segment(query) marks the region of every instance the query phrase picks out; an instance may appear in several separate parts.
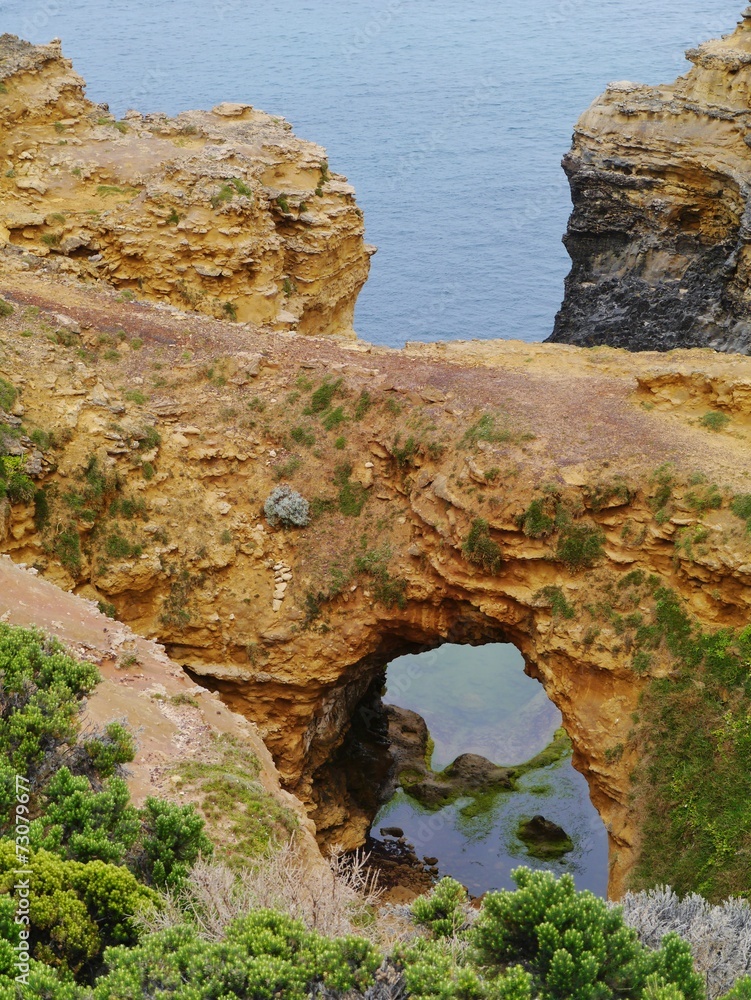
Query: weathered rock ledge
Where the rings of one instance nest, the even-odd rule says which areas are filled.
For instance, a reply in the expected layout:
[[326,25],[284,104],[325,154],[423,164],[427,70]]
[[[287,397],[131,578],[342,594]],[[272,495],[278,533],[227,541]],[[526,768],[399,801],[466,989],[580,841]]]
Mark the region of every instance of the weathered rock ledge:
[[613,83],[577,121],[572,148],[562,162],[570,180],[573,209],[564,241],[573,263],[551,341],[591,346],[600,343],[639,351],[704,346],[723,351],[751,354],[751,150],[748,139],[751,120],[751,8],[746,9],[735,33],[687,52],[693,68],[671,85],[651,87],[628,82]]
[[10,243],[45,259],[48,270],[114,286],[123,294],[196,309],[209,314],[301,333],[353,336],[352,321],[357,296],[367,277],[372,249],[363,242],[364,222],[346,178],[330,172],[323,147],[295,138],[288,123],[245,104],[220,104],[210,112],[190,111],[173,118],[130,111],[118,122],[104,105],[95,105],[84,97],[84,82],[62,56],[59,42],[37,47],[8,34],[0,38],[0,246]]
[[[617,587],[633,569],[658,576],[706,627],[746,625],[751,605],[751,539],[729,498],[749,491],[747,460],[751,423],[751,360],[704,351],[641,354],[506,342],[412,345],[402,352],[328,339],[255,332],[231,323],[116,300],[112,293],[19,270],[16,251],[0,254],[0,289],[15,310],[0,320],[0,375],[18,391],[4,433],[44,500],[4,504],[2,549],[64,588],[114,605],[119,617],[141,634],[164,642],[172,658],[220,693],[225,703],[257,724],[287,787],[306,803],[322,841],[359,844],[371,819],[332,762],[373,680],[393,656],[450,642],[513,641],[562,713],[576,765],[585,775],[611,841],[610,893],[620,894],[640,848],[640,812],[630,778],[638,751],[631,716],[650,677],[671,675],[671,660],[665,647],[655,650],[647,672],[633,672],[622,600],[629,597],[628,614],[650,615],[649,592]],[[576,569],[559,556],[557,535],[537,537],[525,517],[533,501],[568,510],[575,526],[602,533],[603,549],[591,569]],[[313,503],[314,520],[307,529],[273,530],[262,515],[263,502],[279,482],[289,482]],[[655,469],[671,462],[670,485],[658,511]],[[697,503],[692,493],[716,484],[721,503]],[[721,417],[716,432],[703,419],[710,411]]]

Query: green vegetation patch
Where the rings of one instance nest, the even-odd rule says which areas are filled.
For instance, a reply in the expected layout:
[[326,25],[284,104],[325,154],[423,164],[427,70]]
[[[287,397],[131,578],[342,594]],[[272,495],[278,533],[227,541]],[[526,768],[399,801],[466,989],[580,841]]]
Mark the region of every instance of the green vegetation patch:
[[715,432],[719,432],[725,429],[730,422],[731,418],[725,413],[718,411],[708,411],[699,420],[700,425],[706,429]]
[[585,520],[575,521],[567,518],[561,526],[556,549],[556,558],[567,566],[570,570],[575,571],[585,568],[591,568],[604,554],[605,533],[594,523]]
[[648,498],[648,503],[654,514],[659,525],[668,521],[672,513],[672,501],[675,478],[673,466],[669,463],[665,463],[654,471],[650,479],[651,493]]
[[558,617],[570,620],[574,618],[576,614],[576,610],[574,606],[567,601],[562,589],[558,586],[546,586],[535,594],[535,599],[546,601],[551,608],[554,617]]
[[487,573],[495,574],[499,571],[502,561],[501,547],[490,538],[488,522],[481,518],[475,518],[472,523],[469,534],[462,548],[463,553],[470,562],[481,565]]
[[734,497],[731,503],[731,510],[734,515],[746,522],[746,528],[747,532],[751,533],[751,494],[741,494]]
[[350,517],[359,517],[368,498],[368,490],[360,484],[351,480],[352,466],[350,462],[343,462],[336,465],[334,475],[334,482],[339,488],[337,504],[340,512],[344,515]]
[[555,529],[555,506],[551,497],[540,497],[533,500],[525,511],[517,517],[517,523],[527,537],[536,538],[545,538],[552,534]]
[[335,380],[326,380],[312,393],[309,406],[303,411],[309,415],[322,413],[330,408],[333,399],[340,389],[343,381],[342,377]]
[[747,861],[751,853],[751,625],[738,632],[729,628],[706,634],[690,616],[675,593],[662,586],[656,590],[653,619],[636,630],[637,643],[643,650],[665,648],[674,663],[671,677],[652,680],[644,692],[639,711],[637,789],[638,809],[641,817],[642,845],[634,882],[636,888],[670,883],[680,895],[695,890],[714,902],[732,895],[751,897],[751,870]]
[[286,843],[298,825],[296,816],[265,791],[258,780],[260,765],[254,754],[234,738],[224,735],[215,740],[212,755],[217,759],[212,762],[187,762],[172,770],[173,774],[181,780],[181,790],[187,790],[197,797],[213,840],[220,846],[220,852],[232,866],[241,867],[266,854],[270,848]]

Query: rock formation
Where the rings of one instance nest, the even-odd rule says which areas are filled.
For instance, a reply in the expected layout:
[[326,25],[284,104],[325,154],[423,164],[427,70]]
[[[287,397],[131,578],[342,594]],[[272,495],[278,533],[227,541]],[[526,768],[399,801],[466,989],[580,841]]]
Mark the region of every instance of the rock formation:
[[[42,493],[5,504],[2,549],[64,588],[109,604],[137,632],[165,643],[171,656],[258,726],[287,787],[308,805],[322,841],[360,844],[371,818],[334,765],[336,754],[373,681],[393,656],[450,642],[513,641],[558,708],[611,840],[611,893],[620,893],[638,852],[640,832],[630,777],[636,759],[632,715],[649,677],[670,675],[670,653],[661,645],[643,674],[633,670],[628,615],[651,615],[649,590],[617,588],[632,570],[658,575],[706,626],[744,626],[751,606],[751,539],[729,499],[748,490],[746,460],[751,422],[751,361],[703,351],[667,356],[502,341],[410,346],[404,351],[249,330],[194,314],[179,316],[25,270],[13,247],[0,254],[0,287],[14,311],[1,320],[0,376],[5,408],[5,451],[18,456]],[[264,501],[279,482],[289,482],[310,501],[314,520],[307,528],[272,529],[262,514]],[[547,511],[572,517],[572,539],[602,539],[602,547],[586,572],[572,563]],[[697,506],[695,494],[716,484],[717,493]]]
[[[0,184],[7,235],[0,261],[0,548],[59,586],[98,603],[141,635],[164,643],[172,659],[259,727],[286,789],[304,802],[322,843],[361,844],[372,817],[366,762],[341,766],[347,733],[368,720],[374,684],[392,657],[449,643],[514,642],[557,707],[610,838],[610,892],[620,895],[641,853],[648,779],[638,769],[650,735],[639,726],[639,699],[655,679],[673,682],[678,661],[657,617],[660,585],[704,628],[736,629],[747,624],[751,605],[751,506],[747,462],[751,417],[751,360],[700,350],[665,356],[506,342],[411,344],[403,352],[301,333],[346,331],[368,257],[352,195],[322,170],[322,150],[291,138],[285,126],[244,106],[221,106],[212,113],[116,123],[90,104],[56,45],[36,49],[5,35],[0,42],[0,140],[10,165]],[[633,205],[656,242],[676,216],[685,230],[670,259],[687,298],[700,292],[693,272],[743,233],[741,96],[746,63],[737,54],[737,91],[725,88],[727,43],[714,43],[697,54],[697,70],[663,98],[622,87],[611,91],[601,115],[615,120],[652,108],[628,142],[648,148],[663,174],[621,171],[627,183],[607,190],[618,212],[590,230],[612,250],[635,232]],[[263,504],[279,484],[288,484],[309,502],[310,523],[293,529],[268,523]],[[690,131],[700,91],[713,97],[702,113],[724,139],[712,155],[717,197],[706,188],[704,130]],[[654,309],[667,293],[656,244],[637,283],[654,277]],[[685,130],[654,152],[669,105]],[[740,303],[745,248],[724,293]],[[580,176],[617,176],[612,158]],[[690,171],[668,166],[681,139]],[[226,318],[179,311],[181,300]],[[140,277],[140,292],[164,302],[131,302]]]
[[723,351],[751,353],[751,149],[748,141],[751,112],[751,11],[748,7],[735,33],[687,51],[693,68],[671,85],[651,87],[623,81],[611,84],[576,123],[572,149],[562,161],[570,181],[573,209],[564,241],[573,263],[551,340],[587,346],[605,344],[641,351],[703,346]]
[[364,221],[345,178],[330,172],[323,147],[293,137],[289,123],[243,104],[222,103],[210,112],[186,112],[173,119],[130,111],[122,122],[84,97],[84,83],[61,54],[60,45],[33,46],[10,35],[1,36],[0,47],[0,246],[9,242],[46,259],[48,267],[64,275],[109,283],[123,294],[193,308],[209,314],[302,333],[351,335],[355,300],[368,274],[371,248],[363,243]]

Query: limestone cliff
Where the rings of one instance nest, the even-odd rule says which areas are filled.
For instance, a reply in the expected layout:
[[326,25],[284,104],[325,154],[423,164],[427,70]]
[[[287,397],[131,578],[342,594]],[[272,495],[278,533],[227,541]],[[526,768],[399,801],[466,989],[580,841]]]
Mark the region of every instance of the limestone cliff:
[[45,259],[45,267],[62,274],[108,283],[126,295],[185,306],[210,314],[303,333],[351,336],[355,300],[367,277],[372,249],[363,242],[363,219],[346,178],[330,172],[323,147],[295,138],[288,123],[243,104],[221,104],[209,112],[189,111],[175,118],[131,112],[117,122],[105,106],[94,105],[84,97],[84,83],[61,54],[60,45],[33,46],[8,34],[0,38],[0,245],[12,244]]
[[[638,754],[632,714],[650,677],[671,676],[670,650],[659,643],[641,673],[632,666],[636,620],[653,614],[649,590],[618,587],[633,569],[658,576],[706,626],[745,626],[751,603],[751,538],[730,500],[748,491],[746,461],[751,423],[751,361],[700,351],[661,355],[506,342],[412,345],[402,352],[316,338],[248,332],[234,324],[117,301],[111,293],[28,274],[10,247],[0,257],[0,288],[14,309],[0,321],[4,448],[36,479],[35,500],[21,489],[5,506],[2,549],[64,588],[107,603],[140,634],[165,642],[170,655],[257,724],[287,786],[307,804],[322,840],[359,844],[371,817],[331,763],[372,680],[394,655],[451,642],[512,641],[563,713],[564,723],[611,839],[611,893],[620,893],[640,847],[640,815],[630,777]],[[264,501],[279,482],[289,482],[311,502],[313,522],[300,530],[273,529],[262,514]],[[592,559],[577,563],[565,544],[597,539]]]
[[720,351],[751,352],[751,201],[751,150],[748,139],[751,122],[751,11],[748,7],[734,33],[688,51],[692,69],[673,84],[653,87],[627,82],[612,83],[576,123],[572,149],[562,161],[571,185],[573,209],[564,241],[573,263],[551,340],[582,345],[605,344],[639,350],[708,346]]

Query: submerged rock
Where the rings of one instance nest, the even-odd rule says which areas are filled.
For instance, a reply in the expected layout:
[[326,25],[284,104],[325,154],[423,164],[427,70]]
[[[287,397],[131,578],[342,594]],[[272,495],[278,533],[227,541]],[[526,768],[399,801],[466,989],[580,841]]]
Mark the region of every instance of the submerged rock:
[[525,844],[530,855],[542,859],[553,859],[558,858],[574,849],[574,844],[568,835],[560,826],[538,814],[529,820],[521,822],[517,832],[519,837]]
[[500,767],[486,758],[476,754],[467,753],[459,756],[445,770],[444,774],[463,789],[475,791],[486,791],[501,788],[513,788],[513,769]]

